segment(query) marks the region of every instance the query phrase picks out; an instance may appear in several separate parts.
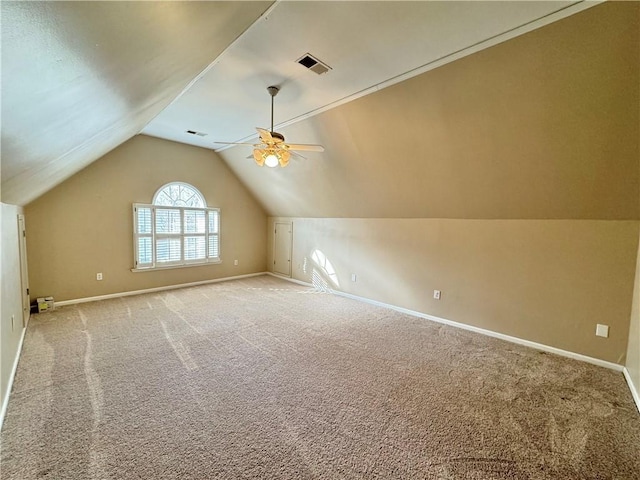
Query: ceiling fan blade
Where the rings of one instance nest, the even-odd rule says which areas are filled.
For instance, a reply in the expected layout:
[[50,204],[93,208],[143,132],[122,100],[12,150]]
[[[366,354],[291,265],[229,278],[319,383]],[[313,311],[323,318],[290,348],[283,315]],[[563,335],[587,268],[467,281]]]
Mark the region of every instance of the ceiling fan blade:
[[287,143],[284,148],[286,148],[289,150],[305,151],[322,152],[324,151],[324,147],[320,145],[306,144],[291,144]]
[[271,134],[268,130],[263,129],[259,127],[256,127],[257,132],[258,131],[260,138],[263,143],[269,144],[274,142],[274,140]]

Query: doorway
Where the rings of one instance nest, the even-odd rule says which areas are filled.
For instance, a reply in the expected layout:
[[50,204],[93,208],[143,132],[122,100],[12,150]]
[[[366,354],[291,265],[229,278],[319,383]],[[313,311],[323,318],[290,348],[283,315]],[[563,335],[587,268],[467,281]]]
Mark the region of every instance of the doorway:
[[292,239],[292,223],[278,222],[274,226],[274,263],[273,267],[274,273],[286,276],[291,277],[291,261]]

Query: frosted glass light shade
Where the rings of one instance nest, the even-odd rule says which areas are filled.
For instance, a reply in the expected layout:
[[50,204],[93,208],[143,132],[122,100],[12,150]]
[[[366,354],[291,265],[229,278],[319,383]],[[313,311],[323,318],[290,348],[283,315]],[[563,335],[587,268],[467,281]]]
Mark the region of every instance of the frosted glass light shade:
[[273,149],[253,149],[253,156],[258,166],[277,167],[279,164],[282,168],[288,165],[290,157],[290,152],[282,149],[275,148]]
[[267,167],[269,167],[273,168],[278,166],[279,162],[278,156],[277,156],[275,152],[272,152],[267,155],[264,162]]

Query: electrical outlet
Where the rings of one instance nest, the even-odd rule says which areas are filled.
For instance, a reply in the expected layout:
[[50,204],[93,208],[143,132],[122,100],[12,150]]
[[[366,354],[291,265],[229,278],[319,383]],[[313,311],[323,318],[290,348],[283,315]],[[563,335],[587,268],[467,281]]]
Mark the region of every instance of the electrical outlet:
[[441,291],[439,290],[434,290],[433,293],[433,298],[439,300],[441,299]]
[[101,273],[97,273],[96,276],[96,280],[100,281],[103,280],[103,274]]
[[238,264],[238,260],[236,260],[238,259],[234,260],[234,265],[237,266]]
[[598,336],[608,338],[609,334],[609,325],[597,324],[596,329],[596,336]]
[[356,282],[357,280],[357,276],[354,272],[351,276],[351,280],[352,282]]

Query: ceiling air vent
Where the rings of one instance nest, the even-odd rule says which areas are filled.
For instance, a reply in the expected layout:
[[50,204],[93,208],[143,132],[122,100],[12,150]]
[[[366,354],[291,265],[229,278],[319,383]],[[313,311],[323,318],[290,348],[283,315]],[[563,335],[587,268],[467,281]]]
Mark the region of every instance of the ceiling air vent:
[[207,136],[207,134],[202,132],[198,132],[193,130],[188,130],[185,132],[194,135],[196,135],[202,137]]
[[327,72],[332,69],[327,65],[312,55],[308,53],[296,61],[298,63],[317,74],[322,74]]

